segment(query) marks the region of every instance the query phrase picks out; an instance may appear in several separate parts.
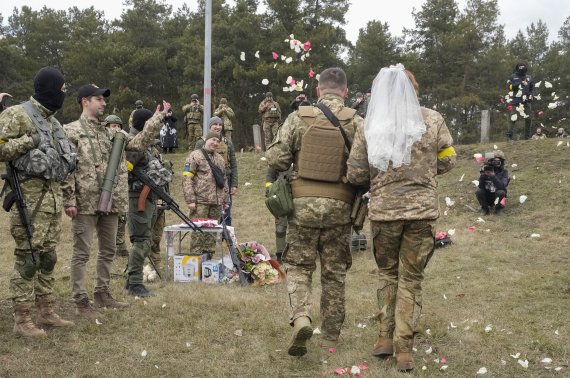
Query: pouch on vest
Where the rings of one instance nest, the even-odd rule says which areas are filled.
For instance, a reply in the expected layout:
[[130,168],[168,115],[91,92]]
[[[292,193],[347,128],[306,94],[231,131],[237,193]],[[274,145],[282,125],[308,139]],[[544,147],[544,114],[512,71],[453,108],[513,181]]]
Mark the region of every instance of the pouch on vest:
[[277,218],[291,215],[293,211],[293,202],[290,184],[285,178],[279,178],[268,188],[268,192],[265,201],[267,207],[273,216]]

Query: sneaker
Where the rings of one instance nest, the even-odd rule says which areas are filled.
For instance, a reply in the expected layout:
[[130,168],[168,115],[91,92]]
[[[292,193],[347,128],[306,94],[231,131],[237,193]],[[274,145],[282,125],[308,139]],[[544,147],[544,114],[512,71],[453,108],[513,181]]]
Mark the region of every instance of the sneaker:
[[149,290],[142,284],[129,284],[128,291],[128,295],[142,297],[151,297],[155,296],[155,294]]

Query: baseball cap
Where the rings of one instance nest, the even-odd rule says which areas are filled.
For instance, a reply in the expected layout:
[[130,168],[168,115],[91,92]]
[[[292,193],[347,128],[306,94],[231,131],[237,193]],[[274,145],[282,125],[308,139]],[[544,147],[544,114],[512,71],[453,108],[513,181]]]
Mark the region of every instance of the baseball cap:
[[95,84],[88,84],[82,86],[78,89],[77,102],[81,104],[81,99],[85,97],[96,96],[110,97],[110,89],[97,87]]

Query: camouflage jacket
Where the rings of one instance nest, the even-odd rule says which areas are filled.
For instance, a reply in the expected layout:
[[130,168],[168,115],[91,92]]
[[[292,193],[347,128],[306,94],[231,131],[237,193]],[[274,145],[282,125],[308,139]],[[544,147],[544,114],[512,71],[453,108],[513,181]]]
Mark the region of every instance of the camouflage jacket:
[[[106,171],[113,143],[112,141],[116,131],[104,126],[97,120],[81,116],[80,119],[64,126],[65,131],[71,143],[76,147],[79,160],[79,163],[76,170],[62,186],[65,207],[77,207],[78,214],[95,214],[100,196],[102,183]],[[135,136],[128,135],[125,150],[130,151],[143,151],[155,141],[154,137],[159,131],[165,116],[161,113],[155,113],[152,118],[147,121],[143,130]],[[119,164],[118,179],[113,191],[111,213],[127,212],[128,208],[128,173],[126,164]],[[124,154],[122,160],[126,161]]]
[[390,165],[387,172],[381,172],[368,163],[367,147],[363,126],[358,129],[347,164],[348,168],[347,175],[349,181],[356,185],[371,185],[371,199],[369,205],[369,218],[374,221],[419,220],[432,220],[439,217],[436,175],[444,173],[452,169],[456,161],[455,151],[452,146],[453,140],[442,116],[438,112],[425,108],[421,108],[422,114],[427,129],[419,141],[412,146],[411,164],[394,169]]
[[[194,203],[214,205],[224,205],[229,204],[229,191],[226,179],[223,190],[217,187],[212,171],[201,149],[190,152],[186,159],[183,174],[183,189],[185,201],[188,204]],[[208,153],[211,161],[225,173],[225,161],[219,153]]]
[[[168,186],[172,179],[172,174],[171,163],[164,160],[157,147],[156,146],[156,141],[143,152],[137,151],[129,151],[126,153],[127,165],[132,165],[132,169],[142,169],[145,174],[157,185],[168,192]],[[145,185],[140,181],[129,171],[128,177],[129,197],[134,198],[138,198]],[[140,133],[134,128],[128,133],[133,137]],[[150,193],[148,198],[153,199],[159,198],[156,194]]]
[[281,110],[279,105],[276,101],[264,99],[260,104],[258,108],[258,112],[262,114],[262,119],[281,119]]
[[231,119],[234,118],[235,114],[233,110],[229,107],[229,106],[221,104],[214,112],[214,116],[217,116],[221,118],[223,122],[223,130],[231,131],[233,130],[232,123]]
[[202,116],[204,109],[203,105],[199,104],[196,104],[190,103],[183,106],[182,110],[185,114],[185,118],[184,119],[186,124],[192,123],[196,123],[200,124],[202,121]]
[[[237,162],[235,154],[235,150],[232,142],[228,140],[224,136],[220,143],[225,143],[227,146],[226,176],[228,176],[229,184],[230,188],[233,187],[238,187],[238,173]],[[202,149],[205,143],[203,136],[196,141],[195,150]]]
[[[31,134],[36,132],[36,128],[25,109],[21,105],[16,105],[8,108],[0,114],[0,161],[7,162],[14,160],[22,156],[35,147]],[[41,178],[27,176],[19,174],[21,182],[21,189],[25,199],[30,215],[36,210],[48,213],[57,213],[62,211],[62,196],[61,185],[56,182],[49,182]],[[38,109],[40,114],[47,119],[49,126],[51,122],[54,113],[43,106],[31,96],[30,99],[31,103]],[[17,211],[16,206],[13,206],[11,212]],[[41,197],[41,203],[38,202]]]
[[[294,199],[294,213],[288,219],[290,223],[297,224],[305,227],[320,228],[333,227],[350,223],[351,205],[336,199],[316,197],[303,197]],[[300,150],[303,136],[308,128],[307,123],[303,121],[297,112],[292,112],[281,127],[275,140],[268,148],[266,155],[270,167],[278,171],[287,171],[295,161]],[[336,115],[344,106],[343,99],[337,95],[326,94],[317,101],[327,105]],[[356,114],[346,125],[342,126],[349,140],[352,141],[357,128],[364,121]],[[294,164],[291,180],[295,180],[298,169]],[[313,111],[321,117],[326,118],[316,106]]]

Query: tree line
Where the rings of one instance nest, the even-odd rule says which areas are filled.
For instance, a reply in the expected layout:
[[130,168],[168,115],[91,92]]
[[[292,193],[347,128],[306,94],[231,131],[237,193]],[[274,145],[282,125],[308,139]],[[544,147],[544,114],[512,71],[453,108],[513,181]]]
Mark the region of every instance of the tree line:
[[[471,143],[479,140],[480,110],[491,110],[493,140],[504,138],[509,114],[501,98],[507,94],[506,81],[517,62],[526,62],[535,81],[550,81],[552,88],[539,87],[540,99],[533,102],[533,121],[535,126],[544,125],[548,133],[554,127],[565,127],[570,85],[570,16],[565,22],[554,41],[550,43],[547,25],[540,20],[527,26],[512,39],[507,39],[497,19],[499,13],[498,0],[469,0],[462,10],[454,0],[427,0],[413,12],[415,26],[399,35],[392,35],[386,22],[375,20],[362,25],[355,45],[346,39],[345,15],[351,6],[349,0],[265,0],[262,5],[259,0],[214,0],[212,26],[212,101],[214,108],[224,96],[236,113],[233,138],[238,147],[245,147],[252,142],[251,124],[260,123],[257,107],[267,91],[271,91],[285,110],[301,88],[314,100],[317,81],[315,73],[332,66],[344,67],[349,78],[350,102],[356,92],[368,90],[381,67],[401,62],[415,74],[420,86],[421,103],[442,112],[457,143]],[[9,15],[0,15],[0,92],[9,92],[18,100],[25,100],[31,93],[33,77],[38,68],[48,65],[57,67],[65,74],[71,93],[58,117],[63,123],[76,119],[80,111],[75,99],[75,92],[79,86],[90,82],[112,90],[108,108],[126,120],[138,98],[151,110],[164,98],[170,101],[179,120],[177,127],[182,130],[182,107],[194,92],[202,98],[203,89],[204,1],[200,0],[196,12],[185,6],[175,10],[162,0],[125,0],[126,7],[118,19],[108,20],[101,9],[72,7],[64,11],[44,7],[38,10],[25,6]]]

